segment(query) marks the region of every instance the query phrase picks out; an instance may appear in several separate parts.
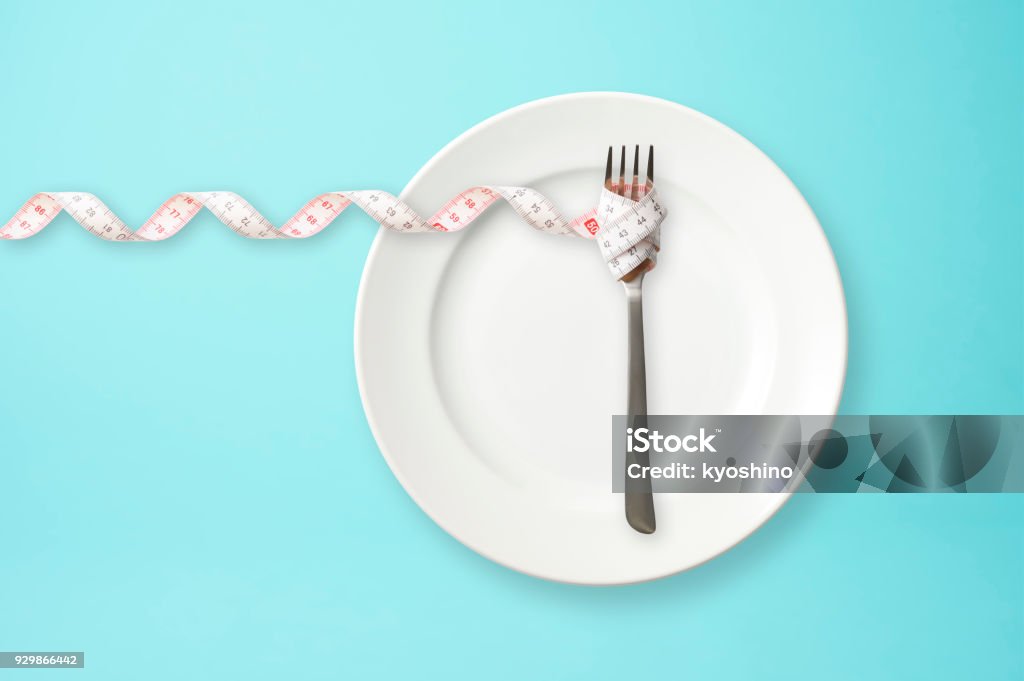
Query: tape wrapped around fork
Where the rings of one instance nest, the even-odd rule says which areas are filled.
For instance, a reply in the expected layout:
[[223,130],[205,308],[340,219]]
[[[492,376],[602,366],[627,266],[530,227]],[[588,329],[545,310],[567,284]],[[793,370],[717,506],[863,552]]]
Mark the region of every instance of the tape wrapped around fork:
[[656,187],[651,186],[643,197],[635,201],[626,196],[620,196],[606,189],[602,191],[596,217],[601,227],[595,236],[606,263],[616,279],[620,279],[638,267],[646,259],[653,265],[657,260],[657,254],[660,247],[660,226],[668,213],[657,194]]

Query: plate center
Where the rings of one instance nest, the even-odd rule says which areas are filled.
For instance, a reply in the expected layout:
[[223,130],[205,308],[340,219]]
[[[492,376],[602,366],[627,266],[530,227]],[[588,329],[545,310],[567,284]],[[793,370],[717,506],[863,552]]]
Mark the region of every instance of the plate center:
[[[445,410],[470,450],[506,481],[522,488],[595,507],[622,503],[611,494],[610,445],[611,415],[625,411],[626,317],[624,288],[609,276],[596,245],[586,240],[542,234],[528,228],[506,207],[498,207],[457,239],[435,293],[431,333],[433,375]],[[650,413],[758,413],[771,380],[777,332],[754,256],[721,218],[678,185],[663,180],[658,188],[671,212],[663,226],[662,264],[645,281],[645,316]],[[580,169],[533,180],[529,184],[562,205],[580,205],[580,197],[596,197],[594,169]]]

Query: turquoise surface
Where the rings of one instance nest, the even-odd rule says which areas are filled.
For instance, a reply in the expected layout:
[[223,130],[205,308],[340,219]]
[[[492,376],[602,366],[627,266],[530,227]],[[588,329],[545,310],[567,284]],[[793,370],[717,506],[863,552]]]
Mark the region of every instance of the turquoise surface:
[[[734,551],[691,572],[635,587],[595,589],[540,582],[489,563],[442,532],[408,498],[380,458],[359,404],[352,358],[352,319],[359,275],[376,229],[355,213],[312,241],[244,242],[203,213],[179,237],[157,245],[105,244],[63,216],[36,239],[0,246],[0,650],[85,650],[85,671],[36,673],[88,679],[284,678],[651,679],[1019,679],[1024,672],[1024,496],[801,496]],[[237,2],[0,4],[0,213],[11,214],[37,190],[93,191],[136,226],[175,190],[224,188],[239,192],[279,223],[320,190],[366,187],[399,190],[425,161],[464,129],[514,104],[574,90],[624,90],[671,98],[724,121],[765,150],[799,186],[820,218],[835,251],[849,303],[850,361],[843,408],[846,413],[1021,413],[1024,409],[1024,20],[1020,2],[543,3],[342,4]]]

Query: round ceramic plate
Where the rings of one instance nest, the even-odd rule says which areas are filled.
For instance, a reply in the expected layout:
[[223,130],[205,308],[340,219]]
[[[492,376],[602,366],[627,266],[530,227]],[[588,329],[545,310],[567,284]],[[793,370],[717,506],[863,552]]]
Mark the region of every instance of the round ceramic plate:
[[[611,415],[625,412],[626,314],[623,286],[611,278],[593,241],[542,234],[523,223],[508,206],[499,205],[461,233],[412,235],[380,231],[368,259],[360,288],[355,327],[355,355],[361,396],[374,435],[395,476],[428,516],[468,547],[501,564],[537,577],[583,584],[619,584],[654,579],[695,566],[729,549],[763,524],[789,497],[769,494],[657,495],[657,533],[641,536],[625,524],[622,495],[611,493]],[[733,130],[684,106],[649,97],[614,93],[589,93],[544,99],[503,112],[468,131],[439,152],[410,182],[401,197],[426,216],[463,189],[479,184],[525,185],[543,192],[570,218],[598,202],[608,145],[655,145],[657,187],[667,209],[659,264],[644,283],[649,412],[656,414],[834,414],[840,399],[847,357],[846,313],[840,278],[823,230],[798,190],[769,158]]]

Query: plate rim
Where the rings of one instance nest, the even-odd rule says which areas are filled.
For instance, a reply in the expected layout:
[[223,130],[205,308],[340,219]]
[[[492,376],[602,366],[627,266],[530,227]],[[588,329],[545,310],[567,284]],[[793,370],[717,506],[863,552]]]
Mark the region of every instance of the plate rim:
[[[793,491],[772,494],[778,501],[767,506],[748,531],[718,551],[696,562],[671,571],[637,578],[613,581],[565,579],[538,573],[495,557],[490,551],[459,537],[437,518],[435,514],[411,488],[407,480],[381,442],[377,419],[368,403],[366,380],[362,367],[364,358],[361,334],[366,309],[364,292],[371,266],[379,253],[385,230],[382,226],[377,232],[366,256],[357,289],[353,328],[353,357],[357,384],[364,415],[380,454],[405,493],[430,520],[462,546],[496,564],[519,573],[550,582],[587,586],[623,586],[649,582],[673,576],[696,568],[730,551],[768,523],[792,497]],[[494,125],[525,110],[546,106],[556,102],[598,97],[646,102],[676,108],[730,134],[772,166],[792,189],[819,230],[832,262],[832,271],[837,286],[841,317],[841,373],[831,411],[832,416],[837,414],[845,391],[849,360],[849,319],[845,290],[835,253],[822,225],[806,198],[786,172],[765,152],[743,135],[724,123],[698,110],[674,101],[650,95],[618,91],[581,91],[550,96],[528,101],[498,112],[473,125],[441,147],[408,181],[398,196],[404,201],[411,188],[425,175],[431,172],[448,150],[483,128]]]

